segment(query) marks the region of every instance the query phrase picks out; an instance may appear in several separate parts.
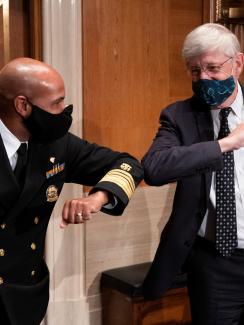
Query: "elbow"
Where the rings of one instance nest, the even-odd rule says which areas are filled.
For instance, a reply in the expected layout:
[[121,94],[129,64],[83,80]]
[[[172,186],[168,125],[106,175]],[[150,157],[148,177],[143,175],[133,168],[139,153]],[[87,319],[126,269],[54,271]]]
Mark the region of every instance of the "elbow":
[[144,179],[146,184],[152,186],[158,186],[162,185],[159,181],[159,179],[150,173],[145,172]]
[[174,182],[177,180],[175,176],[175,175],[172,174],[172,170],[170,168],[166,168],[161,165],[161,166],[150,164],[145,163],[143,164],[144,172],[144,180],[147,185],[154,186],[161,186],[169,183]]
[[144,158],[142,161],[142,164],[144,172],[144,180],[147,185],[154,186],[159,186],[161,185],[159,182],[159,178],[161,178],[159,174],[158,168],[155,168],[155,166],[153,166],[152,162]]
[[165,174],[165,173],[160,170],[159,170],[156,168],[150,168],[144,167],[144,179],[146,184],[152,186],[161,186],[168,183],[168,179],[166,179]]

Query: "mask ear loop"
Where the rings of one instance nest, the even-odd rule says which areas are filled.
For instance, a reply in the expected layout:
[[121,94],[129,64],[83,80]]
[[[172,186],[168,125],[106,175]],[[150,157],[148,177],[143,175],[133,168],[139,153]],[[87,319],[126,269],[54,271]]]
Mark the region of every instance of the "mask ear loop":
[[232,57],[231,60],[232,60],[232,64],[231,73],[230,74],[225,72],[225,71],[222,72],[228,76],[228,77],[233,76],[234,80],[236,81],[235,77],[233,75],[234,62],[233,61],[234,57]]
[[230,73],[229,77],[232,76],[234,80],[236,86],[237,84],[237,80],[233,73],[234,65],[234,60],[235,56],[233,57],[232,58],[232,62],[231,75]]

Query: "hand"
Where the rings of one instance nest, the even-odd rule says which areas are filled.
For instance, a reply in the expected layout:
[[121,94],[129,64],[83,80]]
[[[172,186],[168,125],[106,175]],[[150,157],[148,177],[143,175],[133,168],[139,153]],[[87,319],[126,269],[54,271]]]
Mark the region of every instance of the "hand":
[[218,141],[221,149],[221,152],[225,152],[240,149],[238,148],[244,147],[244,123],[240,123],[228,136]]
[[103,205],[105,205],[109,201],[108,197],[108,193],[104,191],[98,191],[86,197],[74,199],[66,201],[63,208],[62,215],[62,220],[60,224],[60,228],[65,228],[69,223],[74,224],[79,224],[91,219],[91,214],[100,211]]

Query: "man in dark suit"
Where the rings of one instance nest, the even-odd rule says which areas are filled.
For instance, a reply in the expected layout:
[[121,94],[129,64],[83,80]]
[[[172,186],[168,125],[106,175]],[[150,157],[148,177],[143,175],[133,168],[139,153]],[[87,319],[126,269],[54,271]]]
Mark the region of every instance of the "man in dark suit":
[[49,219],[64,183],[73,183],[82,184],[93,187],[88,197],[75,199],[65,202],[62,214],[61,227],[66,227],[68,223],[78,224],[90,219],[91,214],[101,210],[109,214],[118,215],[122,214],[137,185],[141,181],[143,173],[140,164],[133,157],[126,153],[116,152],[104,147],[89,143],[68,132],[72,119],[72,106],[64,107],[65,92],[63,80],[58,72],[48,65],[42,62],[27,58],[18,58],[7,64],[0,72],[0,257],[0,325],[36,325],[40,323],[44,316],[48,302],[49,288],[49,275],[47,267],[43,259],[45,238]]
[[177,182],[171,217],[162,232],[160,243],[150,270],[144,282],[144,294],[147,299],[154,299],[162,296],[182,267],[188,271],[188,288],[194,325],[217,325],[244,324],[242,317],[244,307],[244,123],[243,91],[238,81],[243,68],[243,55],[240,51],[240,45],[235,35],[223,26],[216,24],[203,24],[187,35],[182,51],[188,71],[192,79],[193,97],[170,105],[161,113],[159,129],[149,150],[143,160],[146,182],[150,185],[158,186],[171,182]]

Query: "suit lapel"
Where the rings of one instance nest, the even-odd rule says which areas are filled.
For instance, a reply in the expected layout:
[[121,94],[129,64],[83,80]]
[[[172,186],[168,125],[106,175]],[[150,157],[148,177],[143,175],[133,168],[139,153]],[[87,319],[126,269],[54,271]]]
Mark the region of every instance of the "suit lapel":
[[3,207],[7,210],[11,207],[14,201],[15,201],[19,194],[19,188],[18,184],[11,167],[3,141],[1,135],[0,137],[0,172],[1,170],[0,179],[0,202]]
[[6,217],[9,221],[15,218],[24,207],[28,205],[28,204],[32,199],[45,181],[46,179],[46,170],[48,161],[49,153],[49,146],[35,143],[30,141],[29,145],[28,154],[29,155],[26,173],[25,183],[22,191],[18,199],[15,203],[13,207],[9,212]]
[[[195,117],[200,140],[201,142],[208,141],[213,141],[214,139],[214,133],[212,117],[210,110],[207,106],[202,104],[198,102],[196,98],[193,97],[193,105],[194,109],[193,109]],[[212,178],[212,174],[211,172],[207,172],[204,176],[205,176],[205,182],[206,184],[205,188],[206,200],[208,199]]]
[[197,128],[199,133],[200,141],[209,141],[214,140],[213,122],[210,110],[204,109],[206,110],[198,110],[200,111],[194,110]]

